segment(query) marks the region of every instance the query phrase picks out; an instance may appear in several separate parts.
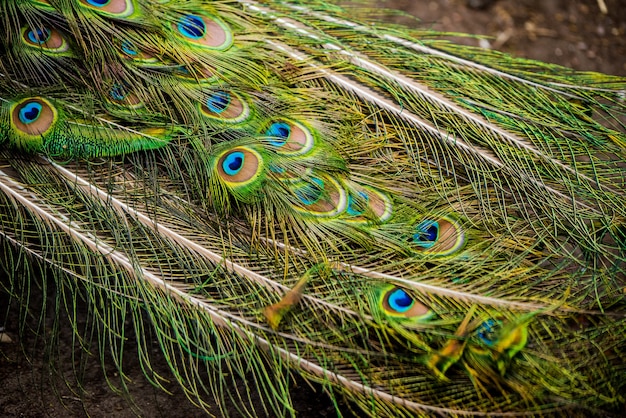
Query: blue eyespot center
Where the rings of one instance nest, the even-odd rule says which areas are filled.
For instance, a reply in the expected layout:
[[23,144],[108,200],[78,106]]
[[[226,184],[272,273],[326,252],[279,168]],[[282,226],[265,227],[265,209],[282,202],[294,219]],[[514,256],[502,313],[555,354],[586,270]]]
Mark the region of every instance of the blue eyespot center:
[[245,157],[244,153],[240,151],[234,151],[227,155],[224,159],[222,163],[222,168],[225,173],[230,176],[233,176],[240,172],[244,165]]
[[316,178],[312,178],[307,184],[300,188],[295,191],[296,197],[305,205],[311,205],[317,202],[321,197],[323,193],[324,187],[324,183],[322,179]]
[[109,4],[110,2],[110,0],[87,0],[87,4],[88,3],[93,6],[100,8],[101,8]]
[[213,113],[217,114],[221,114],[225,110],[227,109],[231,101],[231,95],[227,92],[220,91],[215,93],[207,99],[206,104],[207,108]]
[[488,319],[481,324],[477,331],[477,335],[480,340],[484,343],[488,345],[492,345],[496,340],[496,333],[500,324],[500,322],[493,319]]
[[392,290],[388,295],[387,301],[389,308],[398,313],[404,313],[410,309],[414,304],[414,300],[407,292],[399,288],[395,288],[397,289]]
[[37,102],[27,102],[19,111],[19,118],[21,122],[25,124],[29,124],[35,122],[39,117],[41,113],[42,109],[42,105]]
[[282,147],[286,142],[289,138],[291,134],[291,127],[287,123],[281,122],[273,122],[270,126],[266,131],[265,135],[275,138],[269,143],[272,145],[278,147]]
[[358,195],[360,199],[359,200],[355,199],[352,195],[348,195],[348,199],[347,204],[346,213],[351,216],[358,216],[364,213],[366,209],[367,205],[369,201],[369,195],[363,191],[359,191]]
[[413,236],[412,241],[416,244],[424,248],[430,248],[436,243],[439,236],[439,224],[437,221],[427,220],[420,223],[416,228],[416,232]]
[[128,55],[134,56],[138,55],[139,52],[131,41],[125,40],[123,40],[121,44],[122,51]]
[[33,43],[41,45],[47,42],[50,37],[51,33],[49,29],[45,28],[39,28],[34,30],[31,29],[27,34],[28,39]]
[[205,35],[206,31],[206,25],[202,18],[196,15],[190,15],[192,14],[181,17],[177,26],[179,32],[184,36],[191,39],[200,39]]
[[125,90],[123,86],[119,84],[115,84],[111,89],[110,91],[110,95],[112,99],[118,101],[122,101],[126,98],[128,94]]

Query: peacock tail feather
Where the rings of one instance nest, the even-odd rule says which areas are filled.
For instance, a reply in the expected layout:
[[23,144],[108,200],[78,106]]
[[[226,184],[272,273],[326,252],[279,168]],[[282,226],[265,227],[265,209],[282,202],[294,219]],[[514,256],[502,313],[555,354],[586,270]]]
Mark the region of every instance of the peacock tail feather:
[[[91,340],[116,361],[122,381],[110,385],[124,389],[122,354],[132,328],[143,373],[157,387],[167,378],[155,374],[149,340],[154,335],[174,378],[197,407],[219,414],[235,402],[244,416],[293,416],[288,383],[292,372],[318,384],[335,399],[346,398],[369,416],[531,416],[582,413],[616,416],[626,403],[626,79],[571,70],[443,41],[441,33],[373,24],[368,15],[317,1],[188,0],[2,0],[0,71],[0,233],[6,291],[27,310],[38,279],[55,287],[55,310],[76,325],[77,304],[86,303],[91,324],[85,329],[74,325],[75,341],[87,351]],[[250,401],[250,392],[261,392],[266,400],[261,407]],[[236,379],[245,379],[245,390],[232,389]]]

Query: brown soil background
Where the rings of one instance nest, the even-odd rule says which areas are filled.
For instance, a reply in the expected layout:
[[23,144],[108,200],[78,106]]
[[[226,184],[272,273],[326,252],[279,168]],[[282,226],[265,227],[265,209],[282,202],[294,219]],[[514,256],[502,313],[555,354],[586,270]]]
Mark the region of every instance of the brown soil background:
[[[423,27],[446,31],[463,32],[491,36],[481,44],[519,56],[555,63],[585,71],[597,71],[617,75],[626,75],[626,0],[604,0],[608,13],[602,14],[597,0],[499,0],[486,9],[478,10],[469,8],[466,0],[421,1],[417,0],[378,1],[379,5],[401,9],[420,19]],[[19,344],[0,343],[0,417],[132,417],[139,411],[145,417],[189,417],[204,416],[201,412],[190,404],[176,384],[169,385],[172,395],[153,388],[143,377],[138,363],[130,355],[124,366],[135,407],[109,389],[97,355],[92,356],[84,375],[82,390],[65,384],[58,377],[59,373],[71,378],[73,371],[72,349],[69,331],[61,328],[60,361],[55,372],[47,366],[44,338],[26,340],[24,352]],[[315,391],[298,379],[291,392],[300,417],[336,416],[334,407],[320,390]],[[8,316],[7,329],[15,339],[18,322],[14,312]],[[4,301],[0,298],[0,324],[5,317]],[[419,23],[405,17],[397,21],[415,25]],[[478,45],[479,40],[463,38],[462,42]],[[167,376],[167,368],[163,362],[161,373]],[[347,409],[342,407],[343,412],[348,415]],[[37,322],[33,318],[31,326]],[[108,375],[116,380],[114,374]]]

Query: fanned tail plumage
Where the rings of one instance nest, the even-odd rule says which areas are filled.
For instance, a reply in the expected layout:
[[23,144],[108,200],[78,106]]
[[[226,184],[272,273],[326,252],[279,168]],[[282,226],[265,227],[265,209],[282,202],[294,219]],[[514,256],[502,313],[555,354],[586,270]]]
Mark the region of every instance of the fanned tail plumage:
[[[157,386],[147,339],[155,336],[173,374],[193,403],[211,412],[209,397],[240,405],[242,415],[293,415],[287,381],[292,370],[321,385],[334,399],[345,398],[371,416],[620,414],[626,401],[626,128],[625,79],[590,73],[575,73],[553,65],[519,60],[498,53],[447,43],[438,33],[369,24],[366,17],[316,1],[279,1],[2,0],[0,25],[4,34],[0,71],[0,234],[9,295],[28,309],[28,291],[38,276],[56,286],[58,314],[74,318],[77,299],[85,299],[92,322],[89,330],[113,359],[121,358],[129,324],[136,333],[140,361],[147,377]],[[268,401],[259,409],[228,383],[245,377],[246,391],[262,392]]]

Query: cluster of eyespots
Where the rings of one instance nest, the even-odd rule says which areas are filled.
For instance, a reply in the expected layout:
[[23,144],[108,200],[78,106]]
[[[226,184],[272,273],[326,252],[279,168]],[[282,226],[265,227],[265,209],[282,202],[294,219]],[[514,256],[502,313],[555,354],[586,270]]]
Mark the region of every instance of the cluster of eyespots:
[[451,217],[446,216],[439,218],[424,219],[416,225],[412,235],[410,241],[416,245],[417,249],[425,253],[441,256],[451,255],[462,249],[465,243],[465,234],[461,226],[456,220]]

